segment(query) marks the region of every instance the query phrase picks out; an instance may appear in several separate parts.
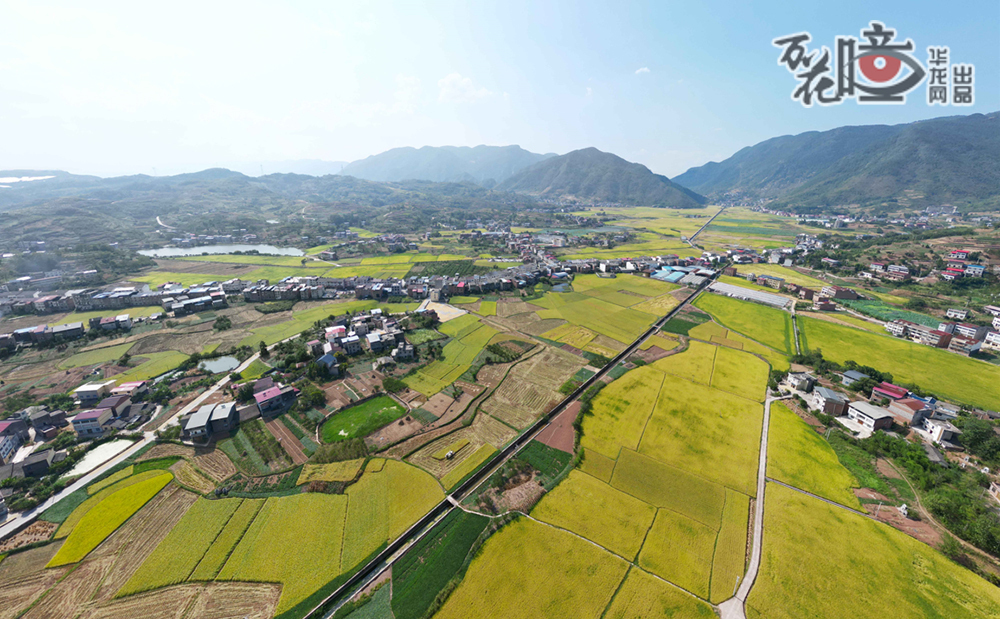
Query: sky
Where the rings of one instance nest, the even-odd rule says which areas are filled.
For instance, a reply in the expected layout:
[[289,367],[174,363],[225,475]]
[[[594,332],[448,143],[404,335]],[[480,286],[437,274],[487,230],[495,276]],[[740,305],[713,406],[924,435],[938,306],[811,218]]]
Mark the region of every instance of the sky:
[[[0,169],[55,169],[106,176],[143,173],[163,175],[215,167],[265,168],[290,160],[354,161],[399,146],[517,144],[530,151],[563,153],[593,145],[672,177],[693,166],[727,158],[740,149],[772,137],[846,125],[907,123],[932,117],[1000,111],[1000,1],[823,2],[560,2],[556,1],[400,2],[173,2],[165,3],[0,2]],[[924,62],[928,45],[949,45],[952,62],[975,64],[975,106],[928,107],[924,84],[913,91],[905,105],[860,105],[854,101],[807,109],[790,97],[798,81],[777,62],[781,51],[771,40],[805,30],[813,36],[809,48],[834,47],[836,35],[859,35],[874,19],[915,42],[917,60]]]

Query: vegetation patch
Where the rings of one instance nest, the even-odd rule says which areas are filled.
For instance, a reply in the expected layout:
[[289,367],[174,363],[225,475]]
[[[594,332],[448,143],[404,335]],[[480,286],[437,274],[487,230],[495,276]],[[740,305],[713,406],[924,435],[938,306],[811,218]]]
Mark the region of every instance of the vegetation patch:
[[725,347],[718,347],[715,359],[711,382],[711,387],[760,402],[764,402],[770,369],[767,363],[753,356]]
[[[163,470],[157,469],[137,473],[102,489],[93,495],[80,502],[78,506],[67,516],[63,519],[62,524],[53,537],[59,539],[68,537],[83,518],[94,508],[111,495],[130,486],[156,478],[163,474]],[[52,522],[57,520],[45,519]]]
[[443,460],[447,459],[449,454],[456,455],[465,447],[470,443],[469,439],[462,438],[440,449],[433,454],[432,457],[437,460]]
[[727,488],[725,505],[721,525],[715,545],[712,567],[710,602],[718,603],[733,596],[738,582],[744,576],[747,552],[750,501],[748,496]]
[[790,355],[795,353],[795,349],[791,318],[787,312],[755,303],[738,300],[716,294],[703,294],[693,303],[699,308],[710,313],[716,320],[729,328],[786,354]]
[[717,616],[711,606],[639,568],[632,567],[622,585],[604,616],[605,619],[632,619],[640,617],[675,617],[687,619],[713,619]]
[[638,562],[639,566],[670,581],[704,599],[708,599],[714,548],[717,534],[714,528],[667,509],[660,509],[642,547]]
[[472,454],[441,478],[441,483],[443,487],[449,490],[458,485],[464,478],[472,473],[481,465],[494,455],[497,450],[490,445],[482,445]]
[[304,484],[315,481],[338,482],[346,482],[355,479],[364,463],[364,458],[321,464],[308,464],[304,465],[297,481],[298,486]]
[[134,342],[115,346],[111,346],[75,354],[59,363],[59,369],[66,369],[93,365],[107,363],[118,360],[134,346]]
[[320,432],[322,440],[326,443],[332,443],[366,436],[378,429],[401,418],[407,413],[407,409],[390,396],[379,396],[335,414],[328,418],[323,424]]

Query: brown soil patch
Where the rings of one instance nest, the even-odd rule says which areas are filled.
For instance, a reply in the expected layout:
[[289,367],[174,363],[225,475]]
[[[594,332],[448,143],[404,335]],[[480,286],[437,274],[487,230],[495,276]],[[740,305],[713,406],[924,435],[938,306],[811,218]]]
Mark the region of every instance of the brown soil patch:
[[272,435],[279,443],[284,450],[290,457],[295,465],[303,464],[309,460],[304,452],[301,444],[297,437],[280,421],[276,419],[265,421],[265,426]]
[[[883,505],[878,511],[877,516],[873,515],[877,520],[884,522],[926,544],[936,547],[940,544],[942,539],[940,533],[926,521],[920,520],[911,520],[903,516],[897,507]],[[911,509],[916,510],[915,505]]]
[[902,477],[897,470],[890,465],[885,459],[879,458],[876,462],[876,467],[878,472],[885,477],[893,479],[902,479]]
[[412,416],[408,415],[392,423],[391,423],[365,438],[366,444],[371,448],[376,450],[383,449],[387,446],[394,444],[411,436],[418,432],[424,427],[422,423]]
[[237,473],[236,467],[223,452],[214,446],[193,448],[193,447],[171,443],[161,443],[155,445],[138,459],[140,461],[159,458],[177,456],[190,460],[194,466],[212,480],[219,483]]
[[[13,579],[0,579],[0,619],[12,619],[18,616],[46,591],[50,589],[69,569],[68,567],[44,570],[40,569],[30,574]],[[3,561],[9,562],[14,558],[12,557]]]
[[[254,583],[207,583],[186,617],[202,619],[228,619],[232,618],[253,619],[267,619],[273,616],[280,598],[281,586],[276,584]],[[131,619],[131,617],[122,616],[122,619]]]
[[465,392],[457,400],[453,400],[437,421],[429,425],[430,428],[436,428],[444,426],[459,418],[468,408],[469,404],[478,396],[476,394]]
[[564,411],[560,413],[536,436],[536,440],[551,447],[572,454],[575,442],[575,431],[572,425],[580,411],[580,401],[573,401]]
[[[5,558],[0,564],[0,592],[9,583],[35,574],[44,570],[45,566],[58,551],[62,544],[62,540],[39,548],[28,550]],[[4,608],[0,604],[0,609]]]
[[541,498],[545,493],[544,488],[536,481],[532,480],[517,486],[504,492],[495,503],[503,511],[516,511],[528,513],[531,509]]
[[652,346],[645,351],[641,350],[637,350],[632,356],[642,360],[648,363],[650,363],[669,356],[678,349],[675,349],[668,351],[662,349],[657,346]]
[[439,418],[443,416],[455,399],[443,393],[438,393],[430,398],[422,407],[433,415]]
[[394,394],[400,400],[408,404],[412,404],[411,408],[421,406],[422,403],[415,403],[424,396],[420,393],[408,388],[407,388],[402,391]]
[[49,591],[40,602],[23,615],[24,619],[50,619],[58,617],[75,617],[78,613],[81,605],[90,599],[112,567],[115,560],[113,556],[86,560],[81,563]]
[[0,553],[4,553],[30,544],[43,541],[48,540],[59,526],[57,523],[53,523],[37,520],[26,528],[0,542]]
[[895,500],[889,498],[869,488],[857,488],[853,490],[854,494],[860,499],[884,501],[888,505],[894,504]]

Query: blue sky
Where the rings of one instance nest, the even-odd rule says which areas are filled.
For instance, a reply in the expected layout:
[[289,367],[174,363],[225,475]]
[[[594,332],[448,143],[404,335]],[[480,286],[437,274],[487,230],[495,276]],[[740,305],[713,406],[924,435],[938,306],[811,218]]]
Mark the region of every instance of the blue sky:
[[[190,171],[212,166],[299,159],[354,160],[398,146],[516,144],[533,151],[562,153],[593,145],[672,176],[773,136],[854,124],[902,123],[939,116],[1000,110],[1000,2],[970,2],[546,2],[350,2],[234,3],[0,3],[0,169],[59,169],[104,175]],[[977,66],[975,107],[927,107],[921,85],[904,106],[862,106],[850,100],[837,106],[806,109],[789,98],[796,81],[778,62],[772,38],[809,30],[815,45],[833,46],[835,35],[855,35],[872,20],[879,20],[916,44],[918,60],[925,61],[927,45],[950,45],[952,60]]]

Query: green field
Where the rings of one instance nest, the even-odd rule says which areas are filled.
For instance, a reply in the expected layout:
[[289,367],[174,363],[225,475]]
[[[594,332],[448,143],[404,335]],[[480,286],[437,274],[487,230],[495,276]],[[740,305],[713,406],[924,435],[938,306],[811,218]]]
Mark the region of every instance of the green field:
[[771,407],[767,472],[768,476],[801,489],[853,508],[861,510],[860,503],[850,488],[859,487],[857,479],[840,463],[834,450],[818,433],[780,402],[774,402]]
[[85,352],[77,353],[59,363],[59,369],[65,369],[106,363],[114,361],[118,359],[130,349],[134,346],[134,343],[128,343],[115,346],[111,346]]
[[321,437],[324,443],[331,443],[363,437],[407,414],[407,409],[391,397],[383,395],[369,400],[363,403],[346,409],[329,417],[323,424],[321,430]]
[[570,530],[630,560],[636,558],[656,514],[656,508],[578,470],[574,470],[531,511],[533,517],[561,528]]
[[487,325],[481,324],[477,316],[469,312],[449,321],[438,327],[441,332],[453,338],[442,348],[442,357],[432,362],[415,373],[405,377],[404,381],[412,389],[428,396],[437,393],[452,383],[468,370],[480,352],[498,332]]
[[599,617],[611,599],[629,567],[626,562],[571,534],[524,518],[506,526],[487,541],[476,560],[472,562],[463,580],[436,615],[436,619],[490,619],[497,617],[512,619],[576,619],[580,617]]
[[946,558],[935,550],[890,527],[778,485],[770,485],[767,489],[764,544],[760,572],[747,601],[746,610],[749,619],[833,619],[880,616],[896,619],[939,619],[1000,617],[1000,590],[972,572]]
[[895,338],[814,319],[800,318],[799,325],[803,349],[822,351],[825,358],[840,363],[851,360],[892,374],[896,383],[917,385],[939,397],[993,410],[1000,410],[1000,391],[996,387],[1000,382],[1000,367],[943,350]]
[[120,313],[126,313],[132,318],[143,317],[147,317],[153,314],[164,312],[160,306],[149,306],[131,307],[123,312],[119,310],[103,310],[83,312],[73,312],[65,315],[57,321],[48,323],[52,326],[77,322],[82,322],[86,328],[89,327],[89,319],[97,317],[116,316]]
[[271,367],[259,359],[254,359],[246,369],[240,372],[242,380],[254,380],[260,378],[269,371]]
[[174,478],[170,473],[158,472],[155,476],[119,489],[104,498],[84,514],[50,562],[47,567],[54,567],[79,562],[152,498]]
[[[230,279],[223,276],[209,274],[187,273],[182,273],[154,270],[140,276],[133,276],[129,277],[129,281],[148,284],[152,288],[158,287],[169,282],[173,282],[185,287],[190,287],[209,282],[220,281]],[[163,308],[155,308],[160,312]],[[106,312],[99,315],[109,315]]]
[[138,365],[129,369],[124,372],[113,377],[117,384],[121,384],[125,382],[150,380],[162,374],[175,369],[189,357],[179,351],[165,351],[167,352],[144,353],[136,357],[133,361],[145,359]]
[[794,354],[795,348],[790,314],[780,310],[755,303],[734,299],[716,294],[703,294],[695,301],[694,305],[710,314],[719,322],[725,326],[772,348],[789,355]]

